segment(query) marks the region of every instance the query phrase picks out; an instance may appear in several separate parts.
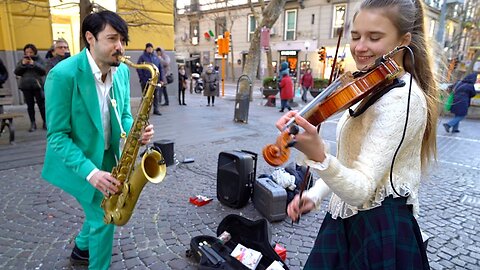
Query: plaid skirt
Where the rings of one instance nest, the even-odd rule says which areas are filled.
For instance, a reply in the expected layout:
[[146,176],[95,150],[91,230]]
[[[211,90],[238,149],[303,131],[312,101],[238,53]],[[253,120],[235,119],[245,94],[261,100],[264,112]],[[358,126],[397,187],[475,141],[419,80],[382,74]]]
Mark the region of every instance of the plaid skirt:
[[411,206],[406,205],[406,198],[393,198],[389,196],[383,201],[381,206],[365,211],[360,211],[354,216],[344,219],[332,219],[331,214],[327,213],[304,269],[396,269],[400,270],[413,269],[430,269],[424,244],[418,224],[411,211]]

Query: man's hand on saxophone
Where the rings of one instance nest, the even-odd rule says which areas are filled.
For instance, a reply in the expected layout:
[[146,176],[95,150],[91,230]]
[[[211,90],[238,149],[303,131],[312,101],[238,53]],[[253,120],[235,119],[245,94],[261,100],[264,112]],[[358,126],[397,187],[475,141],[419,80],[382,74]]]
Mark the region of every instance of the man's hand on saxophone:
[[98,170],[99,171],[95,172],[89,180],[90,184],[103,193],[107,197],[118,192],[118,188],[121,184],[118,180],[113,177],[109,172]]
[[153,137],[154,133],[154,128],[152,124],[150,124],[146,126],[143,131],[142,134],[140,141],[141,144],[144,145],[148,144]]

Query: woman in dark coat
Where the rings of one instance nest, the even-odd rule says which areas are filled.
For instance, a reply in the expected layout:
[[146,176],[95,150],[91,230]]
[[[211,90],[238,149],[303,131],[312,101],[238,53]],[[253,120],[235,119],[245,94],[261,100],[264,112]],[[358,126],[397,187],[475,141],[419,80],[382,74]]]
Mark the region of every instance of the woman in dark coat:
[[476,81],[478,73],[473,73],[468,75],[461,81],[457,83],[454,88],[454,99],[450,111],[456,116],[448,122],[443,124],[446,132],[450,132],[451,127],[452,129],[452,133],[456,133],[460,132],[458,128],[460,123],[466,116],[468,112],[468,108],[470,105],[470,99],[476,95],[474,85]]
[[179,105],[187,105],[185,102],[185,93],[187,86],[187,78],[188,78],[186,74],[185,67],[183,66],[179,66],[178,75],[178,99]]
[[214,106],[215,98],[215,96],[219,96],[218,82],[219,80],[218,75],[215,71],[213,65],[210,64],[207,68],[207,70],[202,74],[202,78],[205,86],[203,93],[207,98],[207,106]]
[[43,129],[46,130],[45,113],[45,102],[43,88],[43,78],[46,74],[46,69],[42,58],[37,55],[37,48],[32,44],[26,44],[24,48],[24,57],[18,62],[14,72],[16,75],[21,77],[19,83],[19,89],[23,92],[25,101],[27,105],[27,109],[31,124],[29,131],[30,132],[36,131],[35,112],[34,106],[36,101],[43,121]]

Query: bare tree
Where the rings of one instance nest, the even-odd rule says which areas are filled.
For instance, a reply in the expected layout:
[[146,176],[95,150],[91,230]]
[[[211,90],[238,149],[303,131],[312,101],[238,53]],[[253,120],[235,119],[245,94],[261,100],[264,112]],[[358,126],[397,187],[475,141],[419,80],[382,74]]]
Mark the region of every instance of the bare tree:
[[[476,47],[480,47],[480,7],[478,1],[475,1],[474,7],[473,7],[476,12],[472,19],[464,24],[464,29],[466,29],[468,34],[469,34],[472,41],[469,45],[472,46]],[[476,51],[472,57],[470,65],[467,67],[466,74],[469,74],[473,72],[473,69],[475,64],[480,57],[480,49],[476,49]]]
[[[455,58],[461,55],[468,57],[465,50],[471,46],[476,47],[480,46],[480,7],[478,1],[470,1],[465,5],[459,7],[460,9],[456,11],[456,14],[463,14],[459,20],[460,28],[458,32],[453,36],[448,45],[449,49],[458,53],[452,57]],[[468,74],[472,73],[474,65],[480,56],[480,50],[477,49],[471,58],[471,62],[466,68],[465,73]],[[454,70],[454,76],[456,79],[460,78],[465,75],[462,71],[458,70]],[[445,56],[441,47],[437,55],[444,58]],[[476,11],[474,12],[476,13],[467,18],[467,14],[471,14],[470,10]],[[470,44],[463,44],[464,48],[461,48],[462,42],[466,41]]]
[[[228,0],[224,0],[226,1],[227,11],[227,18],[229,18],[229,32],[232,33],[234,23],[239,16],[237,15],[233,15],[230,8],[228,8]],[[234,47],[233,42],[233,38],[234,37],[230,36],[230,46],[231,46],[230,50],[231,66],[230,68],[232,81],[235,81],[234,62],[234,55],[233,51]]]
[[[237,12],[233,12],[229,4],[229,0],[224,0],[224,3],[225,13],[220,13],[218,12],[212,13],[208,15],[209,19],[216,22],[218,20],[215,20],[221,18],[225,17],[225,24],[220,24],[220,28],[227,30],[227,28],[230,33],[232,33],[233,27],[236,20],[244,16],[244,14],[240,14]],[[230,53],[231,63],[230,61],[231,66],[230,67],[231,77],[233,81],[235,80],[234,63],[234,52],[233,54],[234,48],[233,38],[231,34],[230,37]],[[220,33],[216,33],[217,37]],[[227,21],[228,18],[228,23]]]
[[[266,47],[267,66],[267,74],[269,77],[273,77],[273,72],[272,59],[273,61],[271,49],[269,46],[267,49]],[[261,19],[260,15],[255,9],[251,1],[249,1],[250,8],[253,15],[254,16],[257,23],[260,22]],[[264,0],[259,0],[261,11],[262,15],[265,9],[265,5]]]
[[[248,54],[246,58],[243,74],[247,76],[252,79],[256,77],[260,59],[261,48],[260,47],[260,35],[262,27],[272,28],[272,27],[277,20],[281,13],[287,0],[271,0],[268,4],[262,11],[262,16],[261,20],[252,37]],[[248,94],[249,90],[249,85],[245,80],[240,83],[239,89],[239,93],[242,95]],[[251,0],[248,0],[249,4],[251,5]],[[263,2],[262,0],[259,2]]]

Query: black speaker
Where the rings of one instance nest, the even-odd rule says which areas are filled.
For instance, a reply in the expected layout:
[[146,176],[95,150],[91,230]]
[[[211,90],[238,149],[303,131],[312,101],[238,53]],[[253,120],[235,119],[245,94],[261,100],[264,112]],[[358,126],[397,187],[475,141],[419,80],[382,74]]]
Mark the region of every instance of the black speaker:
[[174,163],[174,142],[170,140],[158,140],[153,143],[155,148],[160,149],[163,157],[166,163],[166,167],[173,165]]
[[219,153],[217,173],[217,199],[223,204],[232,208],[240,208],[246,205],[251,196],[253,187],[253,182],[256,174],[257,154],[246,150],[232,150]]

